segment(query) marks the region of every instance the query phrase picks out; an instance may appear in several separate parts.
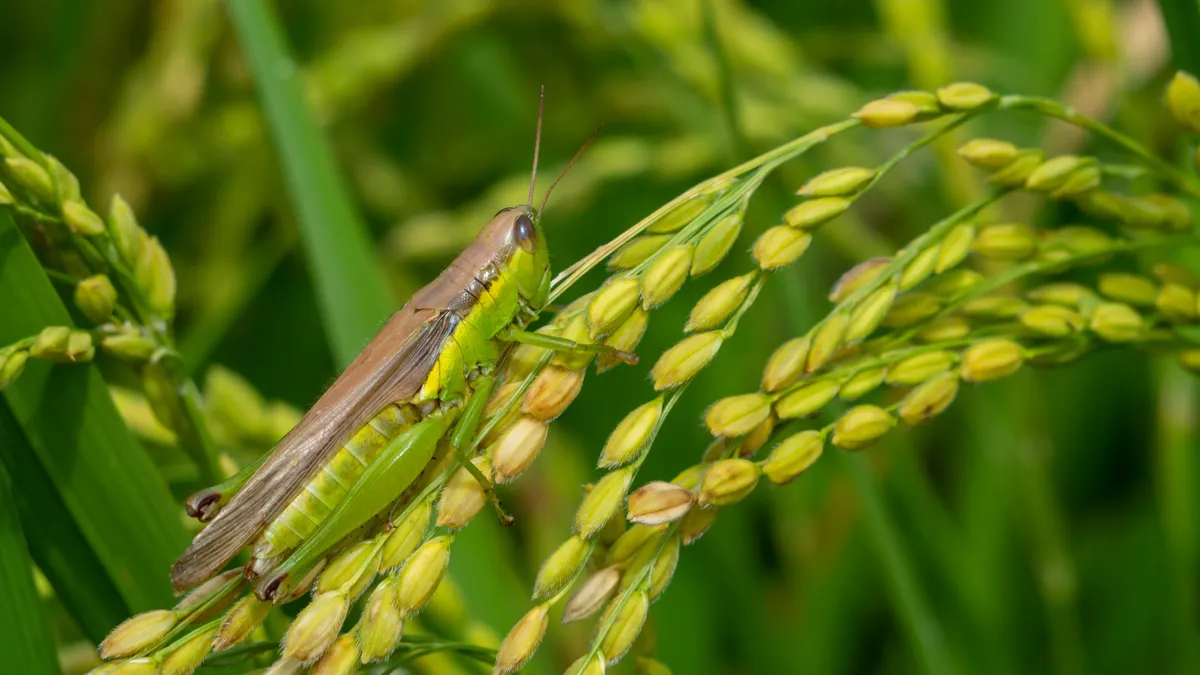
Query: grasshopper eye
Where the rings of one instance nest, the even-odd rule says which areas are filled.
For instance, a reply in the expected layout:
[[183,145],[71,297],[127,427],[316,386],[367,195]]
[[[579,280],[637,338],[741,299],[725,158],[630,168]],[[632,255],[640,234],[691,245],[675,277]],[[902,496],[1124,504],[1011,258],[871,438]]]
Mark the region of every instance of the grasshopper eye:
[[528,215],[522,213],[516,218],[513,230],[513,235],[518,245],[528,253],[534,253],[537,249],[537,235],[535,227]]

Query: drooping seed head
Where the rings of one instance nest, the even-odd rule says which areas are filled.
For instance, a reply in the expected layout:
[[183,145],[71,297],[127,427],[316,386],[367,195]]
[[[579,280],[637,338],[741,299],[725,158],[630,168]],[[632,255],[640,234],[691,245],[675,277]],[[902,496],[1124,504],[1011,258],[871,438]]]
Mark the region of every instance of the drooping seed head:
[[1089,329],[1108,342],[1121,343],[1135,341],[1141,337],[1145,327],[1144,322],[1140,314],[1129,305],[1121,303],[1102,303],[1094,308],[1090,320]]
[[1098,286],[1100,293],[1110,299],[1136,306],[1153,307],[1157,298],[1159,290],[1153,281],[1143,276],[1125,273],[1107,273],[1100,276]]
[[807,250],[812,240],[812,234],[786,225],[778,225],[767,230],[755,241],[752,252],[754,259],[761,269],[768,271],[775,270],[793,263]]
[[410,506],[406,513],[402,514],[394,525],[394,529],[388,534],[388,538],[383,547],[380,558],[380,570],[391,570],[403,564],[421,544],[429,527],[433,509],[432,504],[427,500],[422,500]]
[[239,643],[251,634],[262,622],[273,606],[271,603],[260,600],[253,594],[248,594],[236,602],[226,615],[213,639],[213,651],[220,651],[226,649]]
[[663,252],[659,256],[646,270],[641,279],[642,308],[648,310],[665,303],[680,289],[688,277],[692,265],[693,247],[689,244],[672,247]]
[[762,464],[762,471],[773,484],[782,485],[789,483],[810,467],[823,454],[824,438],[818,431],[806,430],[792,435],[779,444]]
[[1059,305],[1041,305],[1027,309],[1020,315],[1021,324],[1040,335],[1051,337],[1064,337],[1081,331],[1086,325],[1084,318],[1070,308]]
[[374,577],[379,565],[379,556],[373,541],[364,541],[355,544],[334,557],[321,573],[317,583],[317,594],[337,592],[345,593],[350,598],[355,598]]
[[154,342],[145,337],[135,330],[128,330],[114,335],[106,335],[101,342],[101,347],[108,353],[123,360],[136,363],[140,363],[149,359],[157,348]]
[[969,141],[958,148],[957,153],[973,166],[989,169],[998,169],[1008,165],[1017,157],[1018,149],[1011,142],[993,139],[982,138]]
[[201,632],[190,637],[181,645],[172,650],[162,661],[159,670],[159,675],[191,675],[202,663],[212,648],[212,640],[217,628],[213,628]]
[[590,538],[604,526],[618,511],[630,486],[633,475],[629,468],[623,468],[610,473],[601,478],[582,500],[575,517],[575,530],[581,537]]
[[908,101],[896,99],[887,98],[870,101],[851,116],[863,122],[866,126],[874,128],[887,128],[905,125],[917,120],[921,111],[918,106]]
[[662,354],[652,369],[651,376],[656,390],[661,391],[675,388],[692,378],[712,360],[722,344],[722,334],[718,331],[710,331],[689,336],[667,350]]
[[402,613],[406,616],[419,612],[429,600],[445,575],[449,559],[451,539],[445,536],[431,539],[424,543],[411,557],[400,573],[397,594],[397,601]]
[[699,494],[699,502],[705,506],[723,506],[740,501],[753,490],[757,483],[761,469],[751,461],[738,458],[717,461],[710,466],[704,477]]
[[933,343],[949,341],[960,339],[968,335],[971,329],[971,323],[962,317],[954,316],[949,316],[933,320],[921,330],[917,335],[918,340],[925,343]]
[[990,259],[1004,261],[1015,261],[1027,258],[1035,252],[1038,244],[1036,236],[1030,227],[1021,223],[1001,223],[984,226],[980,229],[974,241],[973,249],[977,254]]
[[1015,159],[1004,167],[993,172],[989,177],[989,182],[1002,187],[1015,188],[1022,187],[1029,176],[1042,162],[1045,153],[1040,149],[1027,149],[1019,151]]
[[703,296],[692,309],[685,330],[689,332],[700,330],[709,330],[715,328],[726,320],[744,301],[752,284],[757,277],[757,273],[749,273],[728,280],[716,286]]
[[92,335],[85,331],[72,331],[68,339],[65,357],[70,362],[88,362],[93,359],[95,352]]
[[665,531],[666,526],[657,526],[635,525],[626,530],[610,547],[606,559],[607,564],[624,566],[641,548],[655,546]]
[[833,444],[845,450],[858,450],[866,447],[886,434],[896,423],[895,418],[884,409],[874,405],[860,405],[846,412],[835,424],[832,439]]
[[646,231],[650,233],[668,233],[677,231],[690,223],[703,213],[712,202],[714,195],[710,193],[693,197],[684,201],[667,213],[662,216],[649,226]]
[[106,230],[102,219],[82,202],[72,200],[62,203],[63,220],[71,231],[78,235],[91,237],[104,234]]
[[638,277],[624,277],[613,281],[599,290],[588,305],[587,314],[587,323],[590,334],[593,339],[607,335],[617,328],[633,311],[637,307],[640,294],[640,283]]
[[934,270],[935,274],[941,274],[948,270],[953,268],[965,259],[970,252],[975,238],[975,226],[968,224],[963,224],[957,226],[947,233],[938,248],[938,256]]
[[1024,360],[1024,351],[1020,344],[1004,338],[993,338],[980,341],[966,350],[962,362],[962,378],[967,381],[976,383],[993,381],[1008,376],[1020,368]]
[[911,390],[902,401],[897,412],[905,422],[913,426],[926,422],[940,414],[953,402],[959,387],[959,377],[957,373],[945,372],[930,379]]
[[600,610],[612,597],[618,587],[621,577],[621,568],[616,565],[611,565],[591,575],[575,590],[565,605],[562,616],[562,623],[567,624],[590,617]]
[[725,258],[740,234],[743,224],[743,217],[741,212],[728,215],[715,225],[697,242],[690,272],[693,277],[705,274],[713,270]]
[[39,163],[24,157],[6,157],[4,161],[8,176],[12,178],[13,183],[24,190],[35,199],[46,204],[52,204],[57,201],[52,178],[49,173]]
[[889,368],[887,379],[888,384],[899,386],[909,386],[918,384],[949,370],[958,361],[958,356],[952,352],[944,350],[938,350],[914,355],[898,362]]
[[772,413],[745,435],[740,446],[738,448],[738,457],[747,457],[753,454],[767,442],[774,431],[777,420]]
[[774,393],[792,384],[803,374],[811,341],[805,336],[792,339],[784,343],[772,353],[764,369],[761,385],[762,389],[769,393]]
[[358,671],[360,656],[358,641],[354,634],[345,634],[338,637],[326,652],[312,667],[312,675],[351,675]]
[[507,675],[520,669],[535,653],[545,634],[548,624],[549,605],[544,603],[535,607],[525,614],[512,628],[498,649],[493,675]]
[[708,409],[705,416],[705,422],[708,429],[714,436],[723,436],[734,437],[744,435],[768,417],[771,411],[771,400],[765,395],[758,392],[728,397],[720,400]]
[[852,195],[860,191],[876,174],[876,170],[863,167],[850,166],[829,170],[815,176],[798,189],[795,194],[806,197],[836,197]]
[[649,585],[647,589],[648,598],[652,602],[658,599],[666,589],[672,578],[678,563],[681,550],[682,542],[680,536],[672,536],[665,544],[662,551],[658,554],[654,561],[649,578]]
[[715,521],[719,509],[714,508],[694,509],[690,510],[680,523],[680,533],[684,545],[689,545],[702,537]]
[[1020,298],[1000,295],[993,295],[976,298],[963,305],[963,313],[972,319],[1002,320],[1016,319],[1028,308],[1028,304]]
[[1100,186],[1103,177],[1101,169],[1094,161],[1082,165],[1073,170],[1059,186],[1051,191],[1051,197],[1060,200],[1075,200],[1090,192]]
[[1159,292],[1155,302],[1155,306],[1159,313],[1170,322],[1182,324],[1194,321],[1197,315],[1197,294],[1182,285],[1169,283],[1163,286]]
[[858,290],[875,281],[886,269],[893,259],[886,257],[876,257],[859,263],[842,274],[831,290],[828,299],[835,304],[840,303]]
[[1166,106],[1179,124],[1192,133],[1200,132],[1200,82],[1191,74],[1182,70],[1178,70],[1168,85],[1166,91]]
[[370,595],[364,607],[359,630],[360,662],[366,663],[387,659],[399,644],[404,628],[404,618],[397,600],[397,584],[394,578],[389,577],[377,584]]
[[606,663],[604,654],[602,652],[591,656],[586,655],[579,658],[569,666],[564,675],[605,675],[606,671]]
[[627,518],[631,522],[652,526],[673,522],[683,517],[691,507],[695,500],[693,492],[678,485],[661,481],[654,481],[639,488],[630,494],[627,507]]
[[647,617],[649,608],[649,599],[646,593],[638,591],[623,604],[612,605],[600,622],[603,626],[611,613],[611,621],[607,633],[600,638],[600,649],[606,656],[609,664],[616,663],[630,649],[640,633]]
[[863,370],[855,374],[840,387],[838,395],[842,400],[851,401],[861,397],[874,390],[884,381],[888,369],[882,368],[872,368]]
[[582,387],[585,371],[569,369],[559,365],[551,365],[542,370],[536,377],[526,392],[521,408],[522,412],[537,420],[549,422],[559,416],[573,401]]
[[968,111],[977,109],[997,101],[999,97],[985,86],[971,82],[958,82],[937,89],[937,97],[940,104],[946,108],[957,111]]
[[941,246],[934,246],[921,251],[902,271],[898,283],[900,290],[907,290],[916,286],[933,274],[937,265],[941,250]]
[[[638,306],[618,328],[604,339],[605,344],[617,350],[631,353],[635,351],[646,331],[650,313]],[[614,354],[603,353],[598,356],[597,365],[597,372],[603,372],[622,362]]]
[[835,312],[819,325],[814,333],[808,354],[805,368],[807,372],[814,372],[830,362],[842,346],[849,323],[849,312]]
[[498,483],[507,483],[522,474],[538,457],[548,437],[548,424],[529,416],[520,416],[510,425],[502,431],[493,449],[492,477]]
[[102,658],[107,660],[125,657],[138,653],[156,644],[173,629],[180,616],[173,610],[153,610],[132,616],[114,628],[99,645],[99,651]]
[[839,216],[847,210],[851,204],[851,200],[843,197],[822,197],[804,201],[785,212],[783,219],[791,227],[803,230],[811,230],[830,221]]
[[337,637],[345,618],[349,605],[349,601],[345,593],[335,593],[318,594],[310,604],[303,609],[293,621],[286,634],[283,651],[284,656],[303,663],[314,663],[329,647]]
[[1063,185],[1074,171],[1087,165],[1087,160],[1073,155],[1065,155],[1052,158],[1039,165],[1027,178],[1025,182],[1026,189],[1044,192],[1049,192],[1057,189]]
[[889,314],[892,307],[896,300],[898,290],[895,284],[889,283],[873,292],[856,305],[851,312],[844,339],[845,343],[856,343],[868,337],[883,321]]
[[625,416],[616,427],[605,443],[599,462],[600,468],[609,468],[623,466],[635,460],[644,450],[661,416],[664,400],[660,396],[636,408]]
[[591,546],[582,536],[572,536],[562,543],[545,561],[539,570],[534,587],[534,599],[542,599],[548,597],[567,585],[579,569],[587,560]]
[[67,350],[67,344],[71,336],[71,328],[64,326],[49,326],[41,330],[29,350],[29,354],[35,358],[59,360],[65,359]]
[[838,394],[841,386],[838,381],[830,379],[822,379],[800,387],[790,392],[775,403],[775,414],[781,419],[794,419],[806,417],[816,414]]
[[[466,467],[460,467],[452,476],[443,490],[437,507],[436,526],[451,529],[458,529],[465,526],[482,508],[488,500],[483,487],[473,474]],[[483,455],[472,458],[471,462],[486,478],[492,474],[491,461]]]
[[940,312],[943,306],[943,302],[941,298],[933,293],[920,291],[910,291],[897,298],[882,321],[882,325],[891,328],[905,328],[922,322],[932,318]]
[[657,252],[671,239],[673,235],[665,234],[660,235],[645,235],[634,238],[619,248],[608,260],[607,265],[610,270],[617,271],[632,269],[638,266]]

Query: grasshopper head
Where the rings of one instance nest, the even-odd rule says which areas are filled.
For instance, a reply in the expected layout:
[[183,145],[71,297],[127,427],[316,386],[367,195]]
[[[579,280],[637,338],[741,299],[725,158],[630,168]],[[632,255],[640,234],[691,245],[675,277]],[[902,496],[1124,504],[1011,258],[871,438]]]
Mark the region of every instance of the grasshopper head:
[[502,210],[487,227],[497,237],[503,239],[503,243],[495,249],[506,253],[504,269],[516,285],[520,296],[534,309],[541,309],[546,303],[550,288],[551,273],[548,248],[537,211],[531,205],[521,205]]

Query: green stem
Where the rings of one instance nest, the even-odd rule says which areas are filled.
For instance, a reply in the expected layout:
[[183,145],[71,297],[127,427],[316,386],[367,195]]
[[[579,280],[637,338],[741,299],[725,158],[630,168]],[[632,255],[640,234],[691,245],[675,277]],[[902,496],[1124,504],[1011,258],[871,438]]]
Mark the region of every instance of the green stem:
[[1131,153],[1144,163],[1153,171],[1182,191],[1195,198],[1200,198],[1200,182],[1149,152],[1145,147],[1126,135],[1098,121],[1078,113],[1074,109],[1055,100],[1037,97],[1014,95],[1001,97],[1000,108],[1011,110],[1030,110],[1068,123],[1081,128],[1107,140]]
[[1172,579],[1174,620],[1169,622],[1174,632],[1172,643],[1177,648],[1179,672],[1195,672],[1200,665],[1200,645],[1197,641],[1197,569],[1200,564],[1200,542],[1197,537],[1200,507],[1195,479],[1196,473],[1196,424],[1193,418],[1194,405],[1197,395],[1196,381],[1171,363],[1159,369],[1158,438],[1155,448],[1155,475],[1160,516],[1167,548],[1169,569]]
[[701,4],[701,18],[705,41],[707,42],[717,67],[718,87],[720,92],[723,117],[727,130],[734,157],[744,157],[749,151],[749,143],[742,130],[734,87],[735,83],[731,66],[721,42],[715,15],[714,0],[705,0]]
[[1168,34],[1175,67],[1189,71],[1194,75],[1200,73],[1200,40],[1196,40],[1200,33],[1200,4],[1195,0],[1158,0],[1164,25]]
[[882,496],[864,456],[848,453],[837,453],[858,490],[863,503],[865,523],[868,535],[878,552],[885,573],[888,590],[899,613],[901,622],[908,633],[924,671],[929,675],[949,675],[956,672],[947,648],[940,623],[931,610],[929,603],[918,583],[912,564],[903,548],[895,526],[882,501]]

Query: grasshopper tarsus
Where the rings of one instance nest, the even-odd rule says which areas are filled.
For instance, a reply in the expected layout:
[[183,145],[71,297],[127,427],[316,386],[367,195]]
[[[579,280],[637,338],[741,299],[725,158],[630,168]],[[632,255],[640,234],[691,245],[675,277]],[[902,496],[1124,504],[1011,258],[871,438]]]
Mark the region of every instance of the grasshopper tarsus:
[[614,349],[612,353],[619,360],[627,365],[636,366],[639,362],[639,358],[637,354],[618,349]]
[[185,502],[185,510],[187,514],[202,523],[206,523],[212,520],[217,514],[222,497],[220,493],[212,488],[206,488],[190,495]]

